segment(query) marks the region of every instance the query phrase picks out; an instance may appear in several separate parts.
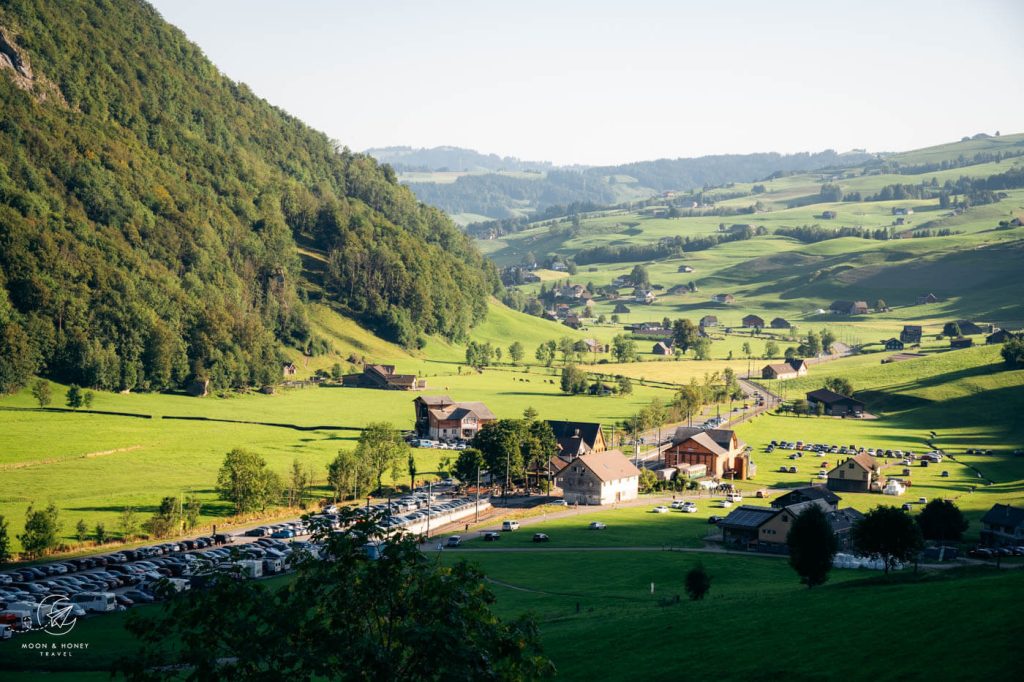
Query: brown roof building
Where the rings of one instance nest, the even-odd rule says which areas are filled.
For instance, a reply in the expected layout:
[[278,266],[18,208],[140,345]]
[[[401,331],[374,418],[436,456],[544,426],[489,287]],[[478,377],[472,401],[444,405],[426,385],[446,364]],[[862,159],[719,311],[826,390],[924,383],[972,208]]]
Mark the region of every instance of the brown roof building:
[[706,466],[708,474],[715,478],[726,478],[745,479],[753,477],[756,470],[746,451],[746,444],[738,438],[734,431],[726,429],[704,429],[693,427],[678,427],[670,444],[664,452],[665,466],[670,467],[682,464],[702,464]]
[[846,459],[827,473],[827,488],[834,491],[859,492],[879,492],[885,480],[881,473],[882,466],[878,464],[874,457],[864,451]]
[[561,468],[556,477],[556,485],[562,489],[565,501],[570,504],[603,505],[637,499],[640,472],[620,450],[606,450],[601,452],[593,452],[580,456]]
[[342,385],[348,387],[370,388],[388,390],[420,390],[426,388],[426,381],[411,374],[396,374],[394,365],[374,365],[365,365],[362,373],[346,375],[342,377]]

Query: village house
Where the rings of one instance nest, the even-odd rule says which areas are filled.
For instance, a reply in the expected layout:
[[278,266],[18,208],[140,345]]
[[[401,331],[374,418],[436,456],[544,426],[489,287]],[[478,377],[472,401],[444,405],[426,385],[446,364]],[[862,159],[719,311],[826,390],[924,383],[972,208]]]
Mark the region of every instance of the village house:
[[837,510],[841,498],[825,486],[821,485],[813,485],[794,489],[782,495],[771,502],[769,506],[780,509],[799,503],[821,500],[824,505],[823,510],[828,511]]
[[951,338],[949,344],[951,349],[965,349],[973,346],[973,339],[963,336]]
[[291,377],[296,375],[297,371],[297,367],[292,363],[288,362],[289,363],[283,363],[282,368],[282,373],[284,377]]
[[602,428],[599,423],[547,420],[558,444],[558,456],[567,462],[579,456],[592,452],[602,452],[607,450]]
[[496,417],[483,402],[456,402],[446,395],[440,396],[419,396],[414,400],[417,434],[422,438],[471,440],[485,424],[495,421]]
[[988,546],[1024,546],[1024,508],[1001,504],[996,504],[981,518],[982,528],[980,535],[981,543]]
[[573,329],[578,329],[582,328],[583,324],[581,320],[578,315],[574,314],[570,314],[565,317],[562,324]]
[[634,291],[633,298],[634,302],[638,303],[647,304],[653,303],[656,297],[652,291],[647,289],[639,289],[639,288]]
[[363,371],[359,373],[346,375],[341,378],[342,385],[348,387],[369,388],[389,390],[421,390],[426,388],[426,380],[420,379],[415,375],[409,374],[396,374],[394,365],[383,365],[372,364],[364,366]]
[[595,353],[603,353],[607,352],[607,346],[596,340],[597,339],[588,338],[583,340],[588,349],[588,352]]
[[827,487],[833,491],[856,492],[878,492],[884,484],[885,479],[880,472],[883,467],[879,465],[874,457],[865,452],[861,452],[856,455],[849,457],[827,473]]
[[602,505],[635,500],[638,496],[640,471],[618,450],[606,450],[601,452],[591,452],[578,457],[559,470],[556,479],[556,484],[563,492],[563,498],[567,504],[594,505]]
[[718,320],[717,316],[711,315],[706,315],[699,320],[699,326],[703,328],[712,327],[718,326]]
[[806,397],[811,413],[816,412],[818,404],[824,404],[824,415],[840,417],[853,416],[860,417],[864,411],[865,407],[864,403],[851,397],[845,396],[824,388],[806,393]]
[[969,320],[957,320],[953,323],[960,329],[961,336],[979,335],[985,333],[985,330],[977,324]]
[[770,324],[771,328],[776,329],[788,329],[793,326],[785,319],[780,317],[777,317],[772,320]]
[[830,303],[830,309],[833,313],[845,315],[856,315],[867,314],[869,309],[865,301],[853,301],[837,300]]
[[921,342],[922,334],[922,325],[904,325],[903,329],[900,334],[899,340],[906,344],[918,344]]
[[1003,329],[998,329],[986,337],[986,344],[1001,344],[1013,338],[1017,338],[1017,334]]
[[690,273],[694,272],[694,268],[688,265],[680,265],[677,270],[677,272],[682,273]]
[[787,536],[794,520],[807,509],[816,506],[823,511],[841,550],[850,547],[850,532],[854,524],[863,518],[863,514],[852,508],[838,509],[840,498],[820,485],[794,491],[777,499],[770,507],[744,505],[733,511],[718,524],[724,543],[746,549],[760,552],[782,554],[788,553]]
[[751,314],[742,318],[742,326],[746,328],[755,328],[762,329],[765,327],[765,323],[764,319],[756,315]]
[[885,350],[903,350],[905,346],[904,342],[895,338],[891,338],[883,341],[884,346]]
[[780,380],[791,379],[806,375],[808,372],[808,366],[805,360],[801,359],[793,359],[785,362],[769,364],[762,368],[761,374],[763,379],[773,379]]
[[940,299],[932,293],[927,294],[918,296],[916,300],[916,304],[920,305],[936,303],[940,301]]
[[731,294],[714,294],[711,300],[716,303],[725,304],[730,304],[734,303],[735,299]]
[[674,347],[671,342],[660,341],[655,343],[652,349],[653,354],[661,356],[672,356],[674,353]]
[[670,443],[664,452],[664,466],[677,466],[681,464],[701,464],[706,466],[708,475],[718,478],[750,479],[756,472],[756,468],[748,456],[746,444],[738,438],[734,431],[727,429],[703,429],[695,427],[678,427]]

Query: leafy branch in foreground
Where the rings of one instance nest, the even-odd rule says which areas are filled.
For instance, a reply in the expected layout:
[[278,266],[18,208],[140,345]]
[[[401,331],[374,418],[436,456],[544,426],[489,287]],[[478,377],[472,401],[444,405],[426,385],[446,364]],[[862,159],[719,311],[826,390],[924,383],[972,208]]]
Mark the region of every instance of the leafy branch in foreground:
[[[334,532],[320,519],[312,519],[318,556],[305,552],[296,560],[297,576],[286,586],[273,588],[259,582],[235,579],[230,565],[211,569],[208,588],[174,596],[155,617],[132,611],[126,627],[141,641],[140,649],[118,665],[130,680],[164,680],[168,666],[176,666],[186,680],[254,680],[258,679],[411,680],[536,680],[553,673],[553,666],[542,653],[536,624],[527,617],[505,622],[490,611],[494,600],[479,570],[462,561],[448,567],[422,555],[411,535],[395,534],[386,539],[382,516],[364,518],[347,511],[342,518],[343,532]],[[380,559],[370,559],[367,545],[380,548]]]

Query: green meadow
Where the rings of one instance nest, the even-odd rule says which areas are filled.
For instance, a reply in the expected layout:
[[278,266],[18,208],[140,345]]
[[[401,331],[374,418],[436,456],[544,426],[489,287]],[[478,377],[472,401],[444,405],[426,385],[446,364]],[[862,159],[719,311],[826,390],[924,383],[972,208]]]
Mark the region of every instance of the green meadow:
[[[662,551],[551,551],[542,547],[513,552],[446,552],[438,559],[447,562],[466,560],[479,566],[488,576],[497,614],[511,618],[527,612],[537,620],[544,649],[556,667],[558,679],[674,680],[682,677],[760,680],[781,677],[794,680],[851,679],[933,680],[935,659],[942,660],[945,679],[976,679],[999,675],[1015,666],[1016,601],[1007,597],[1024,589],[1024,572],[984,568],[905,572],[887,579],[871,571],[834,570],[827,585],[810,590],[802,586],[784,558]],[[71,637],[90,646],[69,659],[41,659],[36,652],[18,649],[1,659],[7,680],[36,679],[44,671],[53,680],[99,679],[121,657],[131,655],[133,644],[123,629],[124,615],[116,614],[82,620]],[[684,574],[700,561],[712,578],[710,593],[701,601],[688,601],[683,588]],[[856,650],[876,650],[882,642],[894,656],[834,656],[837,639]],[[655,655],[667,637],[672,655]],[[842,617],[842,627],[822,626],[822,621]],[[949,654],[949,640],[954,629],[958,654]],[[18,642],[40,641],[47,635],[27,635]],[[769,636],[769,630],[788,634],[780,638]],[[743,655],[736,656],[737,643],[743,644]],[[956,613],[955,623],[944,614]]]

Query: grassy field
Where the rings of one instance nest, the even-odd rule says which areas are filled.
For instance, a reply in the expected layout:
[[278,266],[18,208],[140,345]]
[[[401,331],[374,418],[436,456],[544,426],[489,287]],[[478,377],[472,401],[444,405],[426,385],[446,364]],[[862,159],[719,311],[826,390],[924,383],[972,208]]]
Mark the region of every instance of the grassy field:
[[[258,394],[231,397],[198,399],[175,395],[98,393],[92,409],[152,415],[152,419],[30,410],[0,411],[0,475],[5,483],[0,490],[0,511],[18,531],[27,504],[55,501],[63,513],[64,537],[70,538],[80,517],[92,528],[99,521],[114,531],[120,510],[127,505],[150,514],[163,496],[196,493],[204,502],[204,523],[223,522],[229,510],[215,499],[214,483],[225,452],[241,446],[262,454],[272,468],[284,476],[295,459],[312,468],[323,484],[326,465],[340,449],[353,449],[360,428],[371,421],[386,420],[403,429],[413,427],[412,393],[361,389],[309,388],[285,391],[273,396]],[[566,396],[559,391],[557,377],[533,370],[517,372],[494,370],[428,378],[428,394],[445,393],[457,400],[483,401],[500,417],[517,417],[530,405],[548,418],[594,420],[609,424],[626,418],[654,398],[671,399],[669,390],[639,386],[630,398]],[[163,416],[200,416],[212,419],[282,423],[306,427],[346,427],[350,430],[315,429],[307,430],[249,424],[168,420]],[[433,472],[445,451],[415,450],[419,472]],[[27,391],[0,399],[0,407],[30,408],[34,405]],[[62,396],[65,388],[54,385],[54,395]],[[408,483],[404,473],[397,482]]]
[[[642,552],[604,551],[557,552],[534,549],[520,552],[445,552],[443,561],[469,560],[484,569],[497,600],[494,609],[505,618],[529,612],[537,619],[545,650],[556,666],[559,679],[672,680],[687,676],[699,679],[756,680],[781,677],[796,680],[847,679],[935,680],[936,661],[941,659],[943,679],[976,679],[1003,675],[1019,661],[1015,648],[1016,601],[1007,597],[1024,589],[1022,571],[962,570],[896,576],[886,581],[872,572],[835,570],[827,585],[811,590],[802,587],[784,559],[657,551]],[[90,647],[66,659],[41,659],[36,652],[18,649],[0,655],[5,680],[37,679],[46,670],[48,680],[96,679],[121,657],[131,653],[133,645],[123,629],[122,614],[84,620],[68,638]],[[702,602],[687,601],[682,578],[699,560],[712,577],[711,592]],[[855,650],[873,650],[886,641],[897,656],[834,656],[837,637]],[[959,651],[987,651],[986,656],[948,655],[951,621],[935,613],[935,604],[941,604],[944,613],[955,613],[956,645]],[[651,655],[666,635],[673,639],[672,656]],[[822,618],[843,623],[841,627],[822,626]],[[18,643],[46,638],[36,635],[18,639]],[[827,677],[822,677],[822,660],[829,660]],[[735,655],[738,642],[745,648],[742,656]]]

